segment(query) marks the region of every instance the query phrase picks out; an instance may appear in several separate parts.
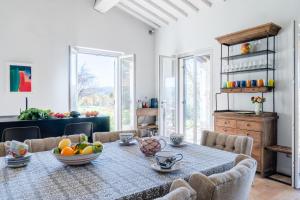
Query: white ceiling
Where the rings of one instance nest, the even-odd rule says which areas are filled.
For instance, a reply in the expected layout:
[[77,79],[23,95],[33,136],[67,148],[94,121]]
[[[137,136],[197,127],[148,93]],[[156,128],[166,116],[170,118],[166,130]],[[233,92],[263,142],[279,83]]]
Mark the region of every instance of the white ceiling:
[[96,0],[94,7],[97,10],[103,13],[105,13],[114,7],[117,7],[138,19],[142,21],[150,26],[155,29],[165,26],[171,23],[179,20],[180,18],[187,17],[192,14],[198,12],[202,9],[208,8],[212,6],[215,0]]

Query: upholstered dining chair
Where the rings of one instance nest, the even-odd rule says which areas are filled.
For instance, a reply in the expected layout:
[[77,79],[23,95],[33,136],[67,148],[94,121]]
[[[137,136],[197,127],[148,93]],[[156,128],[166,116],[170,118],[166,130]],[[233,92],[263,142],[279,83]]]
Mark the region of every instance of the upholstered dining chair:
[[81,122],[79,123],[71,123],[66,125],[64,131],[64,135],[68,135],[83,134],[87,135],[90,138],[92,136],[93,130],[93,123],[91,122]]
[[24,143],[28,145],[29,151],[30,152],[34,153],[35,152],[48,151],[58,146],[58,145],[61,140],[65,138],[69,138],[72,142],[73,143],[79,143],[80,141],[80,135],[78,134],[76,135],[72,135],[56,137],[42,138],[44,139],[37,139],[25,140]]
[[0,142],[0,157],[6,156],[5,142],[4,144],[4,142]]
[[173,182],[170,188],[170,193],[163,197],[155,199],[158,200],[196,200],[197,196],[196,192],[187,182],[182,179],[178,179],[174,181]]
[[[191,187],[196,191],[197,200],[247,200],[249,195],[252,183],[254,179],[257,165],[256,161],[250,157],[246,155],[241,154],[237,156],[235,162],[235,166],[230,170],[223,173],[215,174],[208,177],[203,174],[199,173],[195,173],[191,175],[188,182]],[[177,187],[171,187],[171,190],[175,190],[179,187],[183,187],[187,182],[181,179],[175,180],[182,183],[177,183]]]
[[138,136],[138,134],[137,130],[124,130],[126,131],[121,131],[105,132],[94,132],[93,135],[93,142],[98,141],[102,142],[103,143],[113,142],[119,140],[119,134],[122,133],[132,133],[135,135],[133,136]]
[[3,130],[2,137],[2,142],[15,140],[18,141],[23,142],[27,139],[33,139],[40,138],[40,131],[39,127],[35,126],[30,126],[28,127],[19,127],[7,128]]
[[231,135],[214,132],[205,130],[202,133],[202,135],[200,143],[201,145],[219,149],[239,154],[243,154],[251,156],[253,143],[253,139],[251,137],[245,136]]

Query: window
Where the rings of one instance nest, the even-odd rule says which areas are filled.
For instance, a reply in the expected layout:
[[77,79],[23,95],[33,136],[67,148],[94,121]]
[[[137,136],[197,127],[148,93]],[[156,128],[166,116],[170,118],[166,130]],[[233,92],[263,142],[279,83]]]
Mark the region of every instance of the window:
[[72,47],[70,51],[70,109],[80,111],[78,112],[97,111],[102,115],[110,116],[110,130],[122,130],[134,128],[135,76],[135,59],[134,55],[124,55],[123,53],[99,50],[77,47]]

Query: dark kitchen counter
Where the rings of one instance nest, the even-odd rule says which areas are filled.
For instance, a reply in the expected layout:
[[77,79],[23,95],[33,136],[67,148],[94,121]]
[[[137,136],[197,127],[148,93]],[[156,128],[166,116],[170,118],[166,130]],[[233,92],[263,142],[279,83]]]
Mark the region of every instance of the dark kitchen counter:
[[0,138],[2,138],[3,129],[15,127],[38,126],[40,129],[42,138],[51,137],[55,137],[63,135],[65,126],[70,123],[88,122],[92,122],[93,124],[93,128],[94,132],[108,132],[110,129],[110,120],[109,116],[88,117],[70,118],[59,119],[53,118],[55,119],[37,120],[20,120],[15,116],[4,116],[0,117]]

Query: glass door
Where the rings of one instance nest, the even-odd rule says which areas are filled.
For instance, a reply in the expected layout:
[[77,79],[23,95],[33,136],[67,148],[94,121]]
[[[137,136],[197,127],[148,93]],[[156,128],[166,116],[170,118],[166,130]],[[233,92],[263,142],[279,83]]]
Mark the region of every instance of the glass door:
[[82,113],[89,111],[98,111],[101,115],[110,116],[110,130],[124,130],[133,129],[135,125],[135,55],[124,55],[124,53],[101,50],[79,47],[70,47],[70,92],[69,96],[70,100],[70,110],[76,110]]
[[177,104],[178,100],[177,95],[178,97],[178,77],[177,79],[178,72],[178,68],[176,64],[176,57],[159,56],[159,88],[160,110],[160,117],[159,115],[160,123],[160,134],[164,136],[169,136],[171,133],[175,133],[177,130],[177,113],[178,108]]
[[120,118],[119,123],[120,121],[119,127],[121,127],[121,130],[127,130],[134,129],[135,125],[135,55],[124,55],[126,56],[121,56],[119,57],[120,69],[120,101],[119,99],[120,104],[119,109],[120,107]]
[[300,121],[300,69],[300,20],[294,22],[293,25],[294,45],[294,68],[295,89],[295,106],[294,125],[295,125],[293,137],[293,155],[292,159],[294,164],[293,163],[292,183],[293,187],[297,188],[298,190],[300,187],[300,127],[299,129]]
[[205,55],[200,55],[184,57],[179,59],[180,71],[180,126],[180,132],[185,135],[185,140],[189,142],[195,143],[199,143],[201,135],[202,130],[211,128],[211,71],[210,54]]

